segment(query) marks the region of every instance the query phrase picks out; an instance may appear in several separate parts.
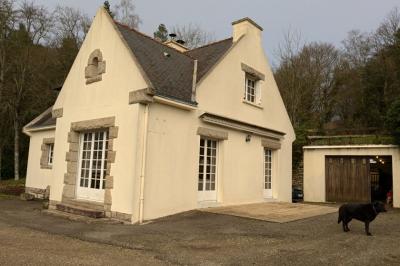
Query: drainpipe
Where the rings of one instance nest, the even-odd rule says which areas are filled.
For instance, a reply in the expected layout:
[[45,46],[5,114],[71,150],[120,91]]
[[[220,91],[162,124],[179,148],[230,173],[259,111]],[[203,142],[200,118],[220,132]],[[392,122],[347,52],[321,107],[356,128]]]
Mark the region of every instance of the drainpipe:
[[139,207],[139,212],[138,216],[139,220],[139,224],[143,224],[144,203],[144,198],[145,172],[146,162],[147,142],[148,126],[148,122],[149,104],[145,104],[144,115],[143,127],[142,136],[142,147],[141,162],[140,183]]

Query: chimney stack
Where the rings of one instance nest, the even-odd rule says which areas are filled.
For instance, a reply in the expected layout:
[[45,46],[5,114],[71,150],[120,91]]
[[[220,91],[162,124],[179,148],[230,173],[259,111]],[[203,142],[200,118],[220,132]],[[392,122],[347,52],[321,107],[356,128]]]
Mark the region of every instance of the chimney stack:
[[240,19],[236,21],[232,22],[233,30],[233,42],[235,42],[240,39],[240,37],[246,34],[254,35],[255,36],[261,38],[261,33],[264,29],[251,19],[247,17],[246,18]]

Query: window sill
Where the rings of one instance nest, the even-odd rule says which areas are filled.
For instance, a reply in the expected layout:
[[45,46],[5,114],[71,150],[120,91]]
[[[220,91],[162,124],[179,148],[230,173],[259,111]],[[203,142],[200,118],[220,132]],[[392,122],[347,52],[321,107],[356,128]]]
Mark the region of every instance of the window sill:
[[44,169],[52,169],[52,165],[41,165],[41,167],[39,168]]
[[263,108],[260,104],[256,104],[246,100],[243,100],[243,103],[247,104],[260,109],[264,109]]

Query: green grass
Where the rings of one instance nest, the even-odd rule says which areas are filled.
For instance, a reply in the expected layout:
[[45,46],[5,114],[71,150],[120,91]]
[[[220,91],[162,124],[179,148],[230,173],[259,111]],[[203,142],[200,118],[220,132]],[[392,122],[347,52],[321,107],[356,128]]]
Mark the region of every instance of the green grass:
[[14,198],[19,195],[19,194],[24,192],[25,184],[25,179],[16,180],[10,179],[8,180],[1,180],[0,183],[0,200],[3,199],[7,199]]
[[24,186],[25,184],[25,179],[13,180],[15,179],[9,179],[5,180],[0,180],[0,186],[22,186],[20,185]]

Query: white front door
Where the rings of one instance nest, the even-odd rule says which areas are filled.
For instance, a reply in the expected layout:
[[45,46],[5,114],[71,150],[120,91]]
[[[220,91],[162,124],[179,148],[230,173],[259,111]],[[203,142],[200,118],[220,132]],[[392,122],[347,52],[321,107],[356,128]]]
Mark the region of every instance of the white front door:
[[77,189],[77,199],[81,199],[91,201],[104,202],[104,194],[105,180],[107,165],[108,135],[108,131],[98,131],[94,132],[81,133],[80,137],[79,162]]
[[263,192],[264,198],[272,198],[272,157],[273,153],[271,149],[264,148],[264,177]]
[[218,142],[214,140],[208,139],[202,137],[200,141],[199,165],[198,180],[198,202],[207,201],[217,201],[217,194],[216,190],[217,184],[217,146]]

